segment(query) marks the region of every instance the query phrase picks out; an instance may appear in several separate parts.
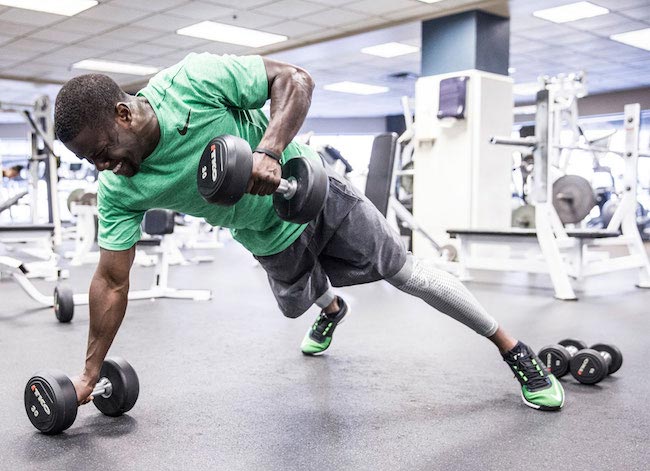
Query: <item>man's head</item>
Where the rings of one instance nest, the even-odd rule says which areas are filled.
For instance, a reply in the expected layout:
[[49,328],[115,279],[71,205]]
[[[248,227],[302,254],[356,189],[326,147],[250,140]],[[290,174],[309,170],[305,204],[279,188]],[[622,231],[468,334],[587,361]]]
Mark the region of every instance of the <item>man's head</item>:
[[55,132],[59,140],[80,158],[85,159],[94,164],[99,171],[110,170],[119,175],[132,176],[137,172],[144,157],[142,144],[137,133],[137,125],[134,126],[134,110],[138,103],[128,95],[109,77],[101,74],[88,74],[76,77],[68,81],[58,93],[55,105]]
[[16,165],[7,169],[3,169],[2,174],[2,176],[10,179],[17,178],[24,167],[21,165]]

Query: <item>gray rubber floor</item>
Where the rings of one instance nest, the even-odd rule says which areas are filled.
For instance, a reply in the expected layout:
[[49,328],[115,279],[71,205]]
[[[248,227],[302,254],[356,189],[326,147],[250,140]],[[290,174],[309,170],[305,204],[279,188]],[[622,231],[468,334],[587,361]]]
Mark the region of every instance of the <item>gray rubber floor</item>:
[[[88,325],[88,307],[77,307],[72,324],[58,325],[50,309],[42,309],[10,280],[0,281],[0,470],[171,469],[272,470],[504,470],[508,469],[647,470],[650,450],[647,360],[650,356],[650,292],[634,288],[634,274],[601,277],[586,287],[579,302],[554,301],[550,290],[524,287],[525,278],[514,277],[504,285],[473,283],[468,286],[508,331],[537,348],[568,336],[618,344],[626,357],[621,371],[594,387],[579,385],[571,377],[562,379],[568,397],[564,411],[549,414],[527,408],[520,400],[518,384],[490,342],[383,282],[341,290],[354,311],[336,333],[333,345],[323,357],[309,358],[299,353],[300,340],[315,316],[315,308],[297,320],[285,319],[277,310],[263,272],[241,248],[232,242],[218,252],[215,263],[172,267],[171,284],[177,287],[213,289],[214,299],[208,302],[165,300],[131,302],[123,326],[110,352],[127,358],[138,371],[141,387],[139,402],[128,415],[116,419],[103,416],[91,405],[81,407],[75,424],[61,436],[47,437],[34,431],[23,409],[23,388],[30,375],[42,368],[58,368],[75,375],[82,368]],[[77,292],[86,292],[92,268],[73,269],[70,281]],[[135,267],[131,288],[147,288],[152,279],[152,269]],[[41,290],[50,291],[53,284],[39,281]]]

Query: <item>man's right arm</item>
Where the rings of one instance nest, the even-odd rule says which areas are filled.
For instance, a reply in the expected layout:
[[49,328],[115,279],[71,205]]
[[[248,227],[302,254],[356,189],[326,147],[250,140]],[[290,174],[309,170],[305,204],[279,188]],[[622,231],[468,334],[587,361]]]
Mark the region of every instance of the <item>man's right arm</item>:
[[90,323],[85,366],[82,374],[73,379],[79,403],[87,402],[92,391],[99,378],[101,366],[123,320],[127,305],[129,286],[129,275],[135,254],[135,245],[128,250],[118,251],[100,250],[100,260],[90,285],[89,298]]

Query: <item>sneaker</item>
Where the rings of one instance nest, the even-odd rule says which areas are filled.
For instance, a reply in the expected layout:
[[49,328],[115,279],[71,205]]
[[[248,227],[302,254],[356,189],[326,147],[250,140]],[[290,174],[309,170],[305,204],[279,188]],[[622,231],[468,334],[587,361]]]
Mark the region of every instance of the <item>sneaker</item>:
[[302,354],[309,355],[320,355],[330,346],[335,328],[342,322],[349,310],[347,305],[341,297],[337,297],[340,308],[337,313],[326,314],[322,311],[303,339],[301,346]]
[[519,341],[513,349],[502,355],[505,361],[515,373],[515,377],[521,385],[521,395],[524,403],[528,406],[535,409],[547,411],[553,411],[560,410],[564,404],[564,391],[562,386],[553,374],[548,373],[543,367],[543,364],[531,349],[526,345]]

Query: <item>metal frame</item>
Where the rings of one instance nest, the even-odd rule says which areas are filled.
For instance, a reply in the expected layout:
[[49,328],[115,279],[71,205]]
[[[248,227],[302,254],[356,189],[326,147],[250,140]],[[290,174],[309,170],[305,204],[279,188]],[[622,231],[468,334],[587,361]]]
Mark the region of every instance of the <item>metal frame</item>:
[[[636,224],[636,193],[639,150],[640,104],[629,104],[625,106],[625,116],[626,148],[623,154],[626,161],[625,174],[625,193],[607,229],[603,231],[585,231],[586,237],[569,237],[552,203],[552,183],[548,179],[550,166],[559,159],[559,152],[562,147],[556,141],[558,134],[564,103],[556,106],[553,87],[537,93],[536,138],[493,138],[492,142],[497,144],[533,147],[534,167],[534,186],[531,197],[536,209],[536,238],[529,236],[534,231],[504,231],[504,236],[480,234],[482,232],[456,234],[461,248],[457,272],[461,279],[470,280],[470,269],[509,271],[522,271],[532,273],[546,273],[550,275],[556,298],[563,300],[577,300],[571,279],[580,281],[586,277],[608,273],[619,270],[638,269],[638,287],[650,289],[650,263]],[[629,255],[611,258],[602,252],[589,251],[589,247],[622,245],[627,248]],[[508,256],[480,256],[474,246],[507,246]]]

